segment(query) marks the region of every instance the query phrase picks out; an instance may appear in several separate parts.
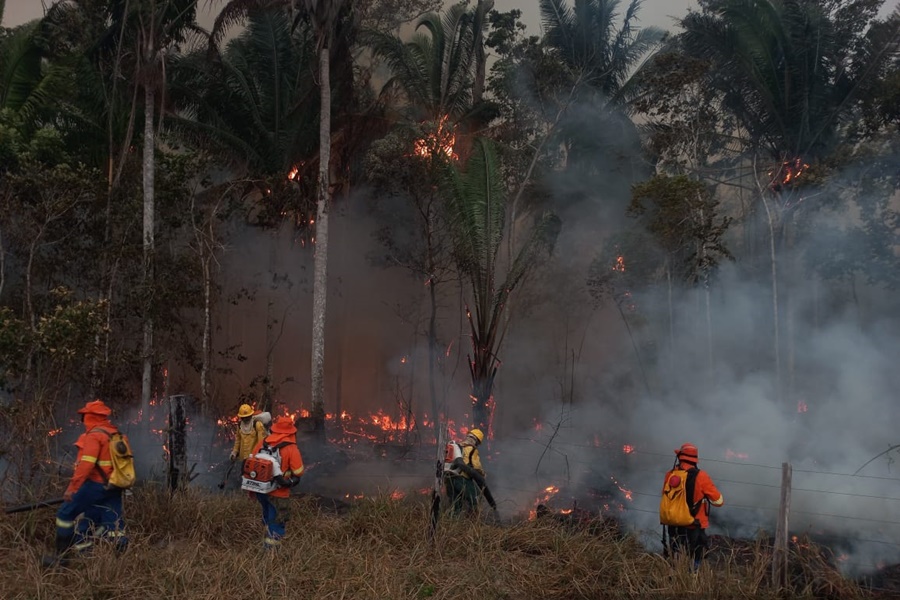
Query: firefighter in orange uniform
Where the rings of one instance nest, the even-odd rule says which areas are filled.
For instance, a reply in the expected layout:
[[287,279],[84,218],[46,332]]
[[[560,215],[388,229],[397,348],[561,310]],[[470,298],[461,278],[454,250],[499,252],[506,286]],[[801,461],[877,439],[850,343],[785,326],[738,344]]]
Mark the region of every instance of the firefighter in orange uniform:
[[[692,504],[699,505],[694,524],[686,527],[667,526],[672,552],[688,551],[693,559],[693,568],[697,570],[708,546],[708,538],[705,531],[709,525],[709,505],[720,507],[724,504],[723,496],[716,487],[708,473],[698,468],[699,454],[696,446],[687,442],[675,451],[677,462],[676,467],[688,471],[696,469],[696,478],[694,484]],[[671,473],[670,470],[665,477],[667,481]]]
[[[64,502],[57,512],[56,523],[56,555],[45,562],[63,561],[65,552],[73,548],[80,551],[90,548],[92,537],[110,539],[115,542],[117,551],[124,551],[129,540],[125,537],[122,504],[122,490],[115,487],[108,488],[106,483],[112,470],[112,464],[108,436],[118,430],[110,421],[111,410],[102,400],[93,400],[79,410],[85,430],[76,443],[78,454],[74,473],[64,494]],[[79,525],[76,531],[76,519]]]
[[267,494],[253,491],[261,505],[263,522],[267,528],[263,546],[267,549],[275,549],[281,542],[286,532],[286,524],[290,517],[290,489],[298,484],[304,471],[302,457],[296,442],[296,428],[291,417],[283,416],[275,420],[271,429],[271,434],[259,442],[253,450],[254,455],[261,450],[264,444],[271,448],[277,448],[282,474],[277,477],[278,487]]

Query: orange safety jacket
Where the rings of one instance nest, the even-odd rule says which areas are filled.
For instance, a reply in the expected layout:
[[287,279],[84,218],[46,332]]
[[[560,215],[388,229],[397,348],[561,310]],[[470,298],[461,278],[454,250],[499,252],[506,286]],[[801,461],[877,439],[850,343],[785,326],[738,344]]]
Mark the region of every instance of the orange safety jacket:
[[[708,473],[703,470],[699,470],[695,479],[693,504],[700,503],[700,507],[696,517],[700,524],[700,529],[706,529],[709,525],[709,504],[718,507],[724,505],[724,498],[720,491],[717,489]],[[680,468],[687,470],[694,467],[692,463],[680,462]],[[707,502],[700,502],[705,499]]]
[[[301,454],[296,443],[296,438],[295,434],[277,434],[273,433],[263,440],[259,441],[253,450],[253,454],[257,453],[261,448],[264,442],[273,447],[283,442],[289,442],[289,444],[279,449],[280,462],[280,466],[282,470],[282,476],[286,479],[295,479],[301,477],[304,472],[304,466]],[[268,495],[274,497],[287,498],[290,494],[290,488],[286,487],[280,487],[270,492]]]
[[86,432],[79,437],[75,445],[78,449],[75,470],[65,493],[76,493],[83,483],[87,480],[105,484],[112,470],[112,463],[107,433],[114,433],[118,430],[109,420],[102,416],[86,413],[84,421]]

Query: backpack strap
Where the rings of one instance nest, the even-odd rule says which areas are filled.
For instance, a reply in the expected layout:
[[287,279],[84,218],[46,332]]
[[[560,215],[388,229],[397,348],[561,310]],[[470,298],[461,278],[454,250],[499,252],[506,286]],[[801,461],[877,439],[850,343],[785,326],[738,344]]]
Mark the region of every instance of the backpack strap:
[[[92,433],[98,431],[104,433],[107,437],[107,442],[109,445],[109,441],[114,433],[118,433],[118,431],[111,432],[104,428],[100,427],[94,427],[87,433]],[[98,461],[94,463],[95,467],[99,472],[104,482],[104,485],[108,485],[109,481],[109,478],[102,468],[99,463],[99,455],[98,457]]]
[[692,517],[695,517],[699,511],[703,501],[703,497],[694,504],[695,485],[697,476],[700,471],[698,467],[693,467],[687,471],[687,477],[685,487],[689,510]]
[[[473,456],[476,449],[474,446],[471,446],[472,450],[469,452],[468,457],[468,466],[474,468],[473,465]],[[460,448],[462,452],[462,447],[460,447]]]

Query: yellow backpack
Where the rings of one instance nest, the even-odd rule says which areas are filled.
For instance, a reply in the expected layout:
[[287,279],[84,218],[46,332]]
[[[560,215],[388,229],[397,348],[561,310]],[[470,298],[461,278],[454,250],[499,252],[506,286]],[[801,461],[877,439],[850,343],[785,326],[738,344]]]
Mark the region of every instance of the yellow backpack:
[[697,524],[696,515],[699,511],[702,501],[695,503],[689,502],[688,498],[693,499],[696,477],[700,469],[694,468],[687,470],[675,468],[667,474],[662,493],[659,512],[660,516],[660,523],[664,525],[685,527]]
[[109,439],[109,447],[112,466],[112,470],[108,478],[104,476],[107,488],[129,489],[134,485],[136,478],[134,459],[129,440],[126,435],[118,431],[112,433],[101,428],[96,428],[92,431],[100,431],[106,434]]

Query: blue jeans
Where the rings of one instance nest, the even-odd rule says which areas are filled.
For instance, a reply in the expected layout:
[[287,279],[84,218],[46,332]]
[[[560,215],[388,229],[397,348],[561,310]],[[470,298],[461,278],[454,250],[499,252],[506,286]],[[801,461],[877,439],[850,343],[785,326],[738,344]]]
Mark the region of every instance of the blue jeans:
[[109,539],[115,542],[117,551],[124,551],[128,543],[124,530],[122,503],[122,491],[116,488],[108,490],[103,484],[92,481],[85,481],[69,502],[65,502],[59,509],[56,518],[56,530],[57,550],[60,554],[74,546],[78,551],[89,550],[95,538]]
[[270,497],[266,494],[256,493],[255,494],[262,508],[262,519],[266,529],[266,534],[264,538],[264,547],[267,549],[273,549],[280,545],[286,533],[286,523],[289,519],[289,498]]

